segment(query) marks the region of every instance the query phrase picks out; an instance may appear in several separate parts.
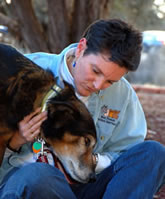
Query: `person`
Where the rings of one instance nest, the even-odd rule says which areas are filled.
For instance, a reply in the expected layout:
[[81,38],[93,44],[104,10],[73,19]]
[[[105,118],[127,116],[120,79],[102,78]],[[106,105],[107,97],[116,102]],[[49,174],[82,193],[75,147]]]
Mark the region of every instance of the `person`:
[[97,177],[95,182],[83,184],[68,184],[63,174],[57,169],[49,164],[32,162],[30,160],[30,154],[29,143],[33,141],[38,134],[40,125],[46,118],[46,112],[38,114],[40,109],[27,116],[19,124],[19,132],[16,132],[9,143],[9,148],[6,149],[5,155],[2,166],[0,170],[1,174],[0,199],[7,199],[23,198],[28,199],[36,198],[45,199],[74,199],[78,198],[89,199],[93,198],[98,199],[116,199],[120,198],[125,199],[151,199],[162,184],[165,176],[165,147],[156,141],[144,141],[146,136],[147,128],[145,116],[137,96],[134,90],[124,77],[129,71],[135,71],[138,67],[140,60],[142,45],[142,37],[141,33],[129,24],[119,19],[97,20],[89,26],[78,43],[69,45],[59,54],[51,54],[42,52],[27,54],[26,56],[45,69],[50,69],[58,79],[59,86],[63,86],[63,79],[74,86],[76,95],[85,103],[91,114],[95,123],[97,131],[97,143],[94,149],[94,157],[97,161],[96,169]]

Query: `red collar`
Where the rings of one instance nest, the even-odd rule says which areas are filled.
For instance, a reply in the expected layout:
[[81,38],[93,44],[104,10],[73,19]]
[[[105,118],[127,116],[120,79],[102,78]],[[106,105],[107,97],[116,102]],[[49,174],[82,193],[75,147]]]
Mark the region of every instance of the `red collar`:
[[77,184],[78,182],[71,178],[69,174],[67,173],[62,164],[58,158],[52,151],[46,149],[45,151],[44,149],[44,154],[42,155],[41,153],[38,157],[37,162],[43,162],[49,164],[48,159],[46,154],[48,153],[52,153],[51,154],[53,158],[55,167],[59,169],[64,175],[66,179],[69,184]]

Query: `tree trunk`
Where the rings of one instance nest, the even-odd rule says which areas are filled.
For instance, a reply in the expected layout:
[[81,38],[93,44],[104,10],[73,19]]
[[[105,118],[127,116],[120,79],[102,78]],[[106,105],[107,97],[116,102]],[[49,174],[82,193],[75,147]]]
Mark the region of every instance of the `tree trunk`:
[[45,37],[44,32],[34,13],[31,0],[25,0],[27,1],[21,0],[19,0],[19,2],[15,0],[13,0],[11,5],[12,7],[12,11],[13,9],[15,13],[17,18],[20,25],[20,30],[23,38],[27,44],[29,48],[32,52],[37,51],[43,51],[47,52],[49,51]]
[[59,52],[70,42],[69,39],[69,21],[67,15],[67,11],[66,7],[65,2],[64,0],[47,0],[48,4],[48,13],[49,19],[48,30],[49,40],[48,40],[50,48],[52,52]]
[[[77,42],[80,38],[82,34],[89,24],[96,20],[100,18],[105,18],[109,16],[111,3],[114,0],[47,0],[47,5],[44,4],[46,12],[45,14],[48,16],[48,24],[42,26],[40,22],[41,18],[36,18],[32,4],[33,6],[34,1],[30,0],[12,0],[11,2],[10,11],[18,22],[19,26],[20,33],[23,39],[29,48],[31,52],[38,51],[57,53],[59,52],[70,43]],[[43,1],[45,4],[45,0],[39,0],[41,6]]]
[[111,1],[107,0],[94,0],[96,1],[90,0],[75,0],[74,3],[74,9],[72,21],[72,32],[71,36],[73,41],[78,41],[86,28],[90,24],[94,21],[98,19],[103,18],[109,17],[110,13],[110,9]]
[[19,25],[17,21],[13,19],[11,19],[11,18],[7,16],[2,13],[0,13],[0,24],[8,27],[9,31],[15,34],[19,34],[18,28],[19,30]]

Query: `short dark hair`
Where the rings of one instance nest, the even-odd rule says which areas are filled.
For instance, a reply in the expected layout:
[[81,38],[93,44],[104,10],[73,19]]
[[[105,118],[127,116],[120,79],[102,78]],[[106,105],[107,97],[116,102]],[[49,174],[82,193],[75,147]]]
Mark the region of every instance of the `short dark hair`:
[[118,64],[119,66],[124,67],[130,71],[134,71],[137,69],[140,62],[141,53],[142,47],[142,34],[137,30],[127,23],[119,19],[110,19],[108,20],[99,20],[91,24],[86,30],[82,36],[83,38],[84,36],[87,40],[87,48],[84,53],[84,55],[92,53],[96,54],[99,53],[108,53],[109,56],[110,54],[109,60],[114,62]]

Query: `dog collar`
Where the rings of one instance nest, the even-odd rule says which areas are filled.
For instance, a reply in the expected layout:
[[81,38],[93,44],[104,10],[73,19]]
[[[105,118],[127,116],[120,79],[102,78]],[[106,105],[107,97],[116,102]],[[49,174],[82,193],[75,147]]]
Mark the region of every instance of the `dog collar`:
[[[41,108],[41,112],[45,111],[47,107],[47,103],[50,98],[54,97],[59,94],[59,93],[62,89],[58,86],[56,84],[52,86],[50,90],[45,96],[42,102]],[[32,148],[33,152],[37,154],[37,156],[41,155],[44,156],[44,146],[45,142],[43,138],[42,137],[38,137],[37,141],[34,142],[32,146]]]
[[58,158],[52,151],[48,149],[44,149],[43,153],[40,153],[38,154],[36,162],[43,162],[49,164],[50,164],[48,157],[48,154],[51,154],[54,162],[54,166],[62,172],[66,179],[69,184],[76,184],[80,183],[70,177],[69,173],[68,175],[64,167],[61,162]]
[[46,95],[43,100],[42,103],[41,108],[42,106],[41,111],[41,112],[45,111],[47,107],[47,103],[50,98],[54,97],[59,94],[59,93],[62,89],[58,86],[56,84],[52,86],[50,90]]

